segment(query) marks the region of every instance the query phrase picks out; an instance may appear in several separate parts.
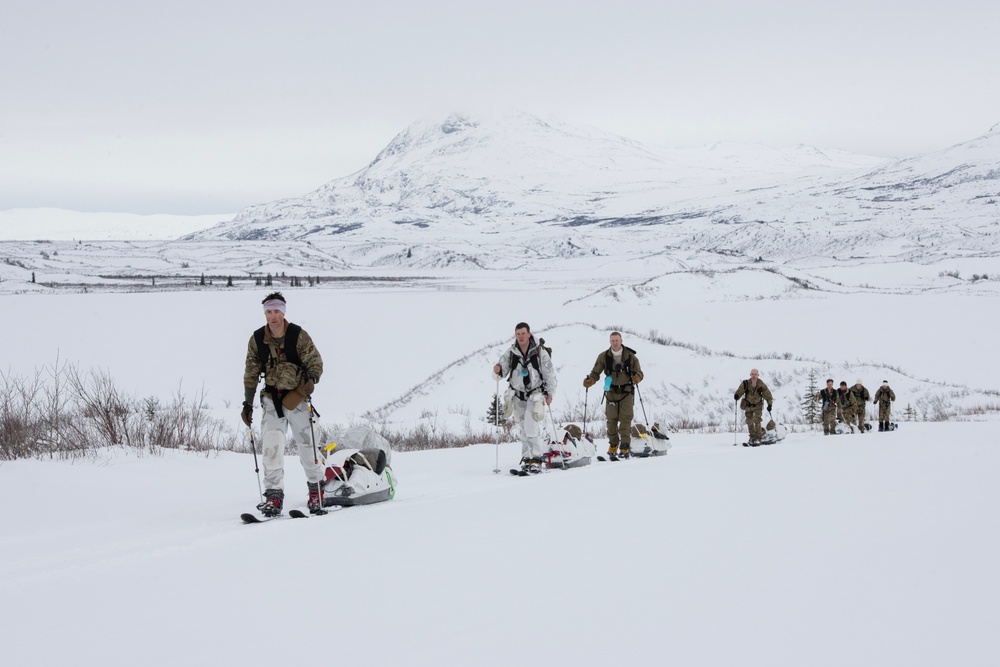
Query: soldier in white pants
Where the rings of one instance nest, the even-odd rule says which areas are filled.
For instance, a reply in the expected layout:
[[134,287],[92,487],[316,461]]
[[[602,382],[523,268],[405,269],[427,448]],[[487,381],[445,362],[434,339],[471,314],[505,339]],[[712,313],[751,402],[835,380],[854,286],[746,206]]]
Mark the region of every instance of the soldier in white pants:
[[522,452],[521,469],[528,474],[541,472],[541,460],[546,444],[542,426],[547,406],[551,404],[556,385],[556,379],[551,357],[541,338],[537,344],[527,323],[521,322],[515,326],[515,342],[493,367],[494,374],[507,377],[509,388],[505,397],[510,404],[510,414],[518,425],[521,433]]

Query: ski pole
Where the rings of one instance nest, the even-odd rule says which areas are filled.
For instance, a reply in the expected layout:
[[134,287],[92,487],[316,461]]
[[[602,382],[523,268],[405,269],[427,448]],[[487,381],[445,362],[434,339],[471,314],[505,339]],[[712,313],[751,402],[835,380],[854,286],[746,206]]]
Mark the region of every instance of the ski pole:
[[587,432],[587,414],[589,399],[589,387],[585,387],[585,403],[583,417],[583,433],[586,434]]
[[314,432],[314,411],[311,399],[311,397],[307,397],[306,399],[308,407],[310,430],[311,439],[314,451],[314,464],[319,465],[320,463],[318,451],[316,444]]
[[260,471],[255,446],[255,442],[252,428],[248,427],[249,435],[253,454],[258,485],[259,495],[262,499],[263,494],[260,477]]
[[495,447],[496,455],[495,469],[492,471],[496,474],[500,474],[499,463],[499,453],[500,431],[499,418],[500,420],[500,404],[499,391],[500,375],[496,375],[495,403],[494,407],[495,411],[496,443]]
[[643,413],[644,419],[644,424],[648,431],[649,427],[648,418],[647,418],[638,384],[634,384],[636,392],[639,399],[640,405]]
[[565,454],[563,448],[564,443],[558,442],[557,431],[553,414],[550,405],[547,405],[550,421],[552,427],[553,441],[559,448],[563,470],[566,468]]

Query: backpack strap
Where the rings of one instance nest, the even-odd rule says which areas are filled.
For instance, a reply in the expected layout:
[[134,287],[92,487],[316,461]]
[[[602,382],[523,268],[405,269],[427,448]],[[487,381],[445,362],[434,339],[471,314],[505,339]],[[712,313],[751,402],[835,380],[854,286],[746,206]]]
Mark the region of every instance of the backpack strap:
[[[287,360],[298,367],[302,367],[302,363],[297,351],[297,344],[301,328],[300,326],[292,323],[287,324],[284,340],[284,345],[282,349]],[[265,325],[254,332],[254,337],[258,350],[258,359],[261,369],[260,373],[263,375],[271,358],[270,350],[270,346],[265,343]]]

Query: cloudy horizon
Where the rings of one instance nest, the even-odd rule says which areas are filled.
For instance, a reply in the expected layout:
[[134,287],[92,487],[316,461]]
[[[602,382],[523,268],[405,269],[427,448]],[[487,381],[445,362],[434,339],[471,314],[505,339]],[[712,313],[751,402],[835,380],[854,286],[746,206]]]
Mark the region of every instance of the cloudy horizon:
[[581,3],[514,2],[482,7],[451,0],[410,3],[305,2],[279,6],[257,0],[151,5],[102,0],[82,5],[44,1],[27,5],[2,0],[0,100],[0,209],[51,206],[77,210],[191,214],[232,212],[251,204],[300,195],[364,167],[400,131],[418,118],[500,106],[592,125],[656,147],[687,147],[731,141],[782,147],[804,144],[883,157],[901,157],[939,150],[983,134],[1000,121],[997,61],[989,32],[1000,17],[996,3],[958,2],[941,9],[896,2],[799,4],[710,2],[695,6],[658,2]]

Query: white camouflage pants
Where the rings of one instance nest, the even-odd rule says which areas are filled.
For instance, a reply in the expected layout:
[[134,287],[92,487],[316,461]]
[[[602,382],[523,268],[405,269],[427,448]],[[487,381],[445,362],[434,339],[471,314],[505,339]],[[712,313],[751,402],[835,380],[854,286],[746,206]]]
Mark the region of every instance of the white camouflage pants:
[[544,394],[537,392],[528,397],[527,401],[521,400],[515,396],[512,399],[513,409],[512,416],[515,422],[520,427],[522,450],[522,459],[541,459],[546,447],[542,426],[544,420],[545,408]]
[[263,414],[261,430],[262,436],[264,483],[266,489],[283,489],[284,467],[284,453],[286,442],[286,431],[291,427],[291,442],[297,446],[300,460],[308,482],[316,483],[322,478],[322,465],[317,463],[310,430],[308,403],[303,401],[293,410],[284,409],[284,418],[279,418],[275,410],[271,397],[266,395],[262,398]]

